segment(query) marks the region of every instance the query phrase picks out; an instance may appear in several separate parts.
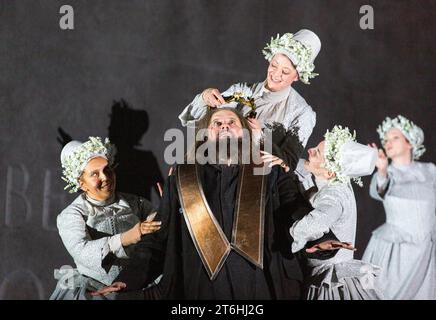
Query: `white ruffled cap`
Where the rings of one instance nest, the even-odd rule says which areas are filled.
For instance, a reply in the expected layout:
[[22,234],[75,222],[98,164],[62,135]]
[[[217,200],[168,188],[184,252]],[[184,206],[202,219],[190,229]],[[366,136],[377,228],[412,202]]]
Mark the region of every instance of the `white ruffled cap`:
[[424,134],[423,130],[414,123],[402,115],[399,115],[395,118],[391,119],[390,117],[386,117],[382,124],[377,128],[378,134],[383,145],[386,133],[393,128],[399,129],[413,147],[412,154],[413,159],[417,160],[423,155],[426,150],[425,146],[423,145],[424,141]]
[[368,146],[352,141],[347,141],[341,148],[341,162],[342,174],[343,174],[351,178],[355,178],[372,174],[374,170],[377,159],[377,150]]
[[[310,61],[312,64],[319,53],[321,48],[321,42],[319,38],[313,31],[307,29],[303,29],[294,34],[293,39],[298,41],[306,47],[311,49],[311,54]],[[293,53],[287,50],[283,49],[278,49],[275,54],[280,53],[285,55],[292,61],[294,65],[298,65],[299,63],[297,56]]]
[[[84,143],[76,140],[73,140],[66,144],[63,148],[61,152],[61,160],[62,166],[65,166],[65,160],[69,157],[74,154],[74,153],[77,149],[79,147]],[[83,171],[86,166],[90,160],[95,159],[93,158],[101,157],[107,160],[108,160],[107,156],[103,153],[93,153],[88,155],[87,161],[83,162],[80,166],[80,171]]]
[[65,159],[72,155],[77,148],[82,144],[82,142],[74,140],[72,141],[71,141],[64,146],[61,152],[61,157],[60,155],[62,165],[66,164],[65,163]]

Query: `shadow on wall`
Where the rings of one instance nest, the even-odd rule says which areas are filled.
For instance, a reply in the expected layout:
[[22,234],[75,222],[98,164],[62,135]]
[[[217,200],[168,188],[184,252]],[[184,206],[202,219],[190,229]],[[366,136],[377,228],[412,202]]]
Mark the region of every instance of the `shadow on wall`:
[[[146,198],[151,201],[151,195],[154,188],[159,195],[156,185],[158,182],[163,185],[163,177],[154,154],[150,151],[138,149],[142,137],[147,131],[149,127],[149,120],[148,113],[144,110],[136,110],[130,107],[126,101],[122,99],[114,102],[111,109],[110,118],[110,123],[108,129],[108,136],[110,140],[117,148],[117,153],[115,161],[117,165],[116,171],[117,177],[117,191],[138,195]],[[59,126],[58,130],[60,137],[57,138],[58,142],[63,146],[74,139]]]

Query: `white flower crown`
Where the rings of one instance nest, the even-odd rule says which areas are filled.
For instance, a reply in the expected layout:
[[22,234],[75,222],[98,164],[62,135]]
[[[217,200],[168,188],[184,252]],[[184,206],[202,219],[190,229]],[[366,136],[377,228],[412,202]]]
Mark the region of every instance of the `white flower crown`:
[[306,84],[310,84],[309,79],[313,78],[319,75],[319,74],[311,72],[315,69],[315,65],[311,61],[312,53],[311,48],[304,46],[301,42],[294,39],[294,35],[291,33],[286,33],[281,36],[278,33],[276,38],[271,37],[271,41],[262,51],[262,52],[267,60],[270,62],[274,55],[283,51],[285,51],[291,54],[295,55],[298,60],[298,64],[296,64],[296,69],[299,75],[299,79]]
[[106,158],[110,166],[112,166],[115,158],[116,150],[115,146],[111,144],[108,138],[106,138],[103,144],[100,137],[89,137],[89,140],[77,147],[72,154],[66,157],[62,162],[63,174],[62,178],[67,184],[64,189],[70,188],[69,192],[72,193],[77,192],[80,188],[79,178],[83,172],[84,168],[90,159],[99,155]]
[[412,154],[413,159],[417,160],[423,155],[426,150],[423,144],[424,140],[424,134],[421,128],[400,114],[396,118],[392,119],[390,117],[386,117],[382,124],[376,129],[382,144],[384,145],[385,140],[385,136],[388,131],[393,128],[399,129],[404,135],[413,147]]
[[334,184],[347,183],[352,180],[358,185],[362,187],[363,185],[360,177],[352,178],[342,173],[344,169],[341,164],[342,152],[342,146],[346,143],[350,141],[356,142],[356,131],[352,135],[347,127],[343,128],[339,125],[340,126],[334,126],[330,132],[328,129],[324,136],[325,138],[325,145],[324,152],[325,162],[324,167],[330,171],[335,173],[335,177],[329,181],[330,184]]

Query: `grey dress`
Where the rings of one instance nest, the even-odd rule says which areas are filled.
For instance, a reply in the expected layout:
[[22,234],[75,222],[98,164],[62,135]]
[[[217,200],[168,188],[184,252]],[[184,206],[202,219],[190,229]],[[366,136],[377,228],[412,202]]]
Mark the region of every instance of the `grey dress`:
[[[350,250],[342,249],[332,258],[327,260],[307,259],[310,272],[308,279],[307,299],[314,300],[370,300],[383,299],[377,287],[376,278],[379,272],[379,267],[353,259],[354,252]],[[293,238],[292,251],[296,252],[304,248],[307,242],[316,239],[331,230],[340,241],[355,243],[357,213],[354,193],[350,184],[329,185],[326,180],[317,180],[316,184],[319,190],[310,200],[314,210],[297,222],[291,227],[290,232]]]
[[435,212],[436,204],[435,198],[436,192],[436,170],[434,163],[413,162],[409,165],[399,166],[389,165],[388,170],[388,179],[381,179],[376,172],[372,179],[370,190],[371,197],[382,202],[386,213],[386,223],[375,230],[364,253],[363,260],[379,265],[382,269],[379,281],[384,294],[389,299],[436,299],[436,236],[435,232],[436,224]]
[[[282,124],[287,131],[292,127],[299,127],[298,134],[303,146],[305,146],[312,132],[316,122],[316,114],[301,95],[294,89],[290,86],[278,92],[271,92],[265,88],[265,82],[260,82],[250,85],[243,83],[238,83],[233,85],[221,94],[225,97],[238,92],[243,94],[247,97],[252,97],[257,107],[256,110],[257,115],[256,118],[260,121],[263,128],[266,123],[271,124],[275,121]],[[206,114],[207,108],[201,94],[198,94],[194,99],[183,111],[179,116],[183,126],[192,125],[194,121],[200,119]],[[237,102],[232,102],[224,106],[236,108]],[[252,109],[245,107],[241,112],[245,115]]]
[[51,300],[94,299],[142,298],[139,293],[121,294],[113,294],[103,297],[91,297],[90,292],[111,284],[120,272],[124,260],[129,258],[129,253],[133,246],[125,248],[121,243],[120,235],[131,228],[139,222],[144,220],[152,211],[152,205],[148,200],[134,195],[118,193],[109,200],[102,202],[90,199],[83,192],[64,210],[57,216],[57,225],[60,236],[67,250],[76,264],[76,268],[62,268],[55,272],[58,278],[58,284],[50,298]]

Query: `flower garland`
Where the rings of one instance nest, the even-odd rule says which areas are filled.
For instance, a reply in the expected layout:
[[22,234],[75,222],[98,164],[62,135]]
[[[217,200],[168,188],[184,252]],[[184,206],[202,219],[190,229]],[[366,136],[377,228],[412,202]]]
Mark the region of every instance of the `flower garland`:
[[105,156],[110,166],[113,164],[116,152],[115,146],[111,144],[108,138],[106,138],[103,144],[100,137],[89,137],[89,140],[82,144],[69,156],[62,162],[63,174],[62,178],[67,184],[64,189],[70,188],[69,192],[72,193],[77,192],[80,188],[79,179],[86,165],[91,158],[97,155]]
[[392,119],[390,117],[386,117],[382,124],[377,128],[377,132],[381,141],[384,146],[385,142],[385,136],[388,131],[393,128],[396,128],[400,130],[411,144],[413,148],[412,152],[412,156],[414,160],[418,160],[423,154],[426,150],[423,144],[424,140],[424,134],[421,128],[414,124],[413,122],[401,115],[398,115],[396,118]]
[[296,57],[298,61],[294,61],[295,66],[296,64],[296,69],[299,75],[299,79],[306,84],[310,84],[310,79],[315,77],[320,74],[313,73],[315,66],[311,60],[312,55],[311,48],[305,46],[300,42],[294,39],[294,35],[291,33],[285,33],[282,37],[278,34],[275,40],[272,36],[270,43],[261,51],[269,62],[275,54],[280,53],[284,51]]
[[[352,135],[347,127],[343,128],[341,126],[334,126],[331,132],[328,129],[324,136],[325,138],[325,147],[324,152],[325,162],[324,167],[330,171],[335,173],[335,177],[328,182],[332,184],[348,183],[351,178],[343,174],[343,169],[341,164],[342,152],[342,148],[344,144],[350,141],[356,142],[356,131]],[[352,178],[352,179],[356,184],[362,187],[363,185],[360,177]]]

